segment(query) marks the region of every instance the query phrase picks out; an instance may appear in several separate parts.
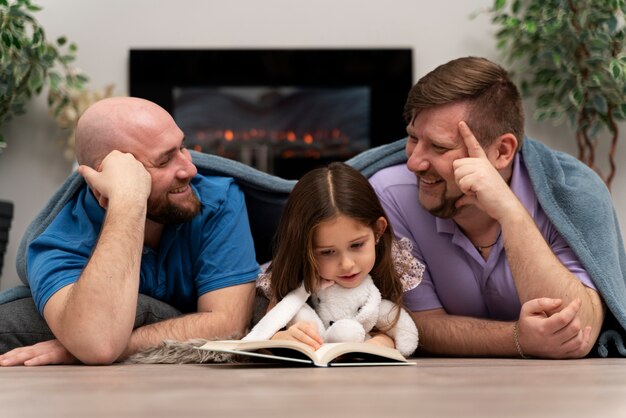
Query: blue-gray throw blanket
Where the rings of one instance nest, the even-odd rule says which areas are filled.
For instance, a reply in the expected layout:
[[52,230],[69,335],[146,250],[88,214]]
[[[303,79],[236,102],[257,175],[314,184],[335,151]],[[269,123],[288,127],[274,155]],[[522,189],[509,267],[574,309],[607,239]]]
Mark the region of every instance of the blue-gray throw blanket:
[[[618,222],[610,194],[601,179],[592,170],[570,155],[552,150],[540,143],[526,138],[522,151],[523,157],[540,204],[551,221],[572,248],[590,275],[612,315],[605,323],[605,328],[598,340],[598,355],[605,357],[611,354],[626,356],[626,349],[622,337],[626,328],[626,256]],[[216,156],[192,152],[194,162],[201,173],[230,176],[247,185],[263,190],[282,192],[289,192],[295,184],[295,180],[287,180],[261,172],[243,164]],[[16,261],[18,274],[24,285],[28,284],[26,259],[28,246],[50,223],[66,203],[84,183],[82,177],[73,172],[26,230],[19,247]],[[362,152],[346,162],[369,177],[380,169],[407,161],[404,151],[406,138]],[[23,286],[0,293],[0,303],[31,295],[29,289]]]
[[[191,151],[193,162],[202,174],[234,177],[238,182],[254,188],[271,192],[289,193],[295,184],[296,180],[288,180],[262,172],[239,162],[214,155]],[[77,172],[73,172],[64,182],[26,229],[19,246],[16,261],[17,273],[24,285],[28,286],[27,269],[27,263],[26,259],[29,245],[39,234],[45,230],[65,205],[86,182]],[[345,162],[357,169],[368,178],[380,169],[406,161],[404,149],[405,139],[367,150]],[[1,292],[0,297],[0,303],[8,302]],[[14,295],[22,295],[13,291]]]
[[620,355],[626,356],[626,349],[621,336],[626,328],[626,255],[618,221],[612,202],[611,196],[604,183],[594,171],[570,155],[552,150],[538,142],[526,139],[522,149],[524,161],[539,202],[547,216],[573,250],[593,280],[608,309],[604,330],[599,337],[597,354],[605,358],[610,354],[614,344]]

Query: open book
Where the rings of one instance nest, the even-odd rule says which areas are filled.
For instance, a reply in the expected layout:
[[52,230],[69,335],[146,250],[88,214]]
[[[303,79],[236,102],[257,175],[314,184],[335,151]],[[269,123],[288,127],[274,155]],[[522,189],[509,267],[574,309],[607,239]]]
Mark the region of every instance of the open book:
[[336,366],[367,366],[390,365],[415,365],[415,362],[409,362],[397,349],[362,342],[334,343],[328,343],[314,351],[310,346],[296,341],[278,340],[244,341],[236,340],[224,340],[220,341],[209,341],[197,349],[229,353],[282,362],[290,362],[321,367]]

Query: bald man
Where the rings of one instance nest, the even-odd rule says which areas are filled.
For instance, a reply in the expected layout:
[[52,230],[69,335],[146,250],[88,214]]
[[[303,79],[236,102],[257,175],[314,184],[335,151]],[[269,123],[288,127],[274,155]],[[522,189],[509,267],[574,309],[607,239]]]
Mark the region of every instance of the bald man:
[[[254,295],[254,284],[258,271],[243,195],[232,178],[200,176],[184,144],[184,134],[165,110],[153,103],[142,99],[125,97],[104,99],[90,107],[79,120],[76,133],[76,154],[80,173],[87,183],[64,208],[46,230],[32,242],[28,250],[28,279],[34,297],[21,304],[29,303],[42,315],[51,334],[35,337],[48,340],[29,346],[16,348],[0,356],[1,366],[75,363],[109,364],[168,339],[231,337],[244,332],[251,318]],[[146,312],[153,317],[142,326],[138,315]]]

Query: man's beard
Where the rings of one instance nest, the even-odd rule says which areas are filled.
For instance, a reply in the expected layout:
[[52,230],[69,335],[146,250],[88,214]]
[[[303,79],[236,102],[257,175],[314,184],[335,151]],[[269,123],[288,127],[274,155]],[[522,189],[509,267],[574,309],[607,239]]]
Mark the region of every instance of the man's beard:
[[[458,196],[446,196],[447,188],[443,191],[443,196],[440,197],[440,202],[437,206],[430,208],[426,208],[419,197],[419,190],[418,193],[418,199],[421,206],[430,213],[435,216],[441,218],[453,218],[457,214],[460,209],[456,207],[456,203],[463,195],[462,193]],[[425,172],[421,172],[416,175],[419,184],[420,177],[425,175]]]
[[188,205],[182,206],[176,205],[169,201],[166,196],[161,200],[148,205],[147,218],[155,222],[163,224],[175,224],[187,222],[194,218],[201,211],[201,205],[194,191],[192,189],[190,197],[187,201]]
[[444,197],[439,205],[433,208],[425,208],[428,212],[437,217],[442,218],[452,218],[458,214],[459,208],[456,207],[456,203],[462,196],[452,197],[446,198]]

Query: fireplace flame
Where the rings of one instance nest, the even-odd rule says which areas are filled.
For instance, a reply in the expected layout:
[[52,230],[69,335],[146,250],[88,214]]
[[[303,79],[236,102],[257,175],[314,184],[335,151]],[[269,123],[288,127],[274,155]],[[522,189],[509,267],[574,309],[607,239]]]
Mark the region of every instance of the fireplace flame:
[[213,153],[220,156],[237,160],[249,165],[256,166],[263,170],[271,170],[275,158],[289,159],[296,158],[320,159],[325,155],[336,155],[345,160],[359,151],[351,148],[351,138],[339,128],[335,128],[328,130],[311,130],[303,132],[288,129],[280,130],[269,130],[262,128],[235,129],[229,128],[196,130],[195,135],[196,144],[191,147],[197,151]]

